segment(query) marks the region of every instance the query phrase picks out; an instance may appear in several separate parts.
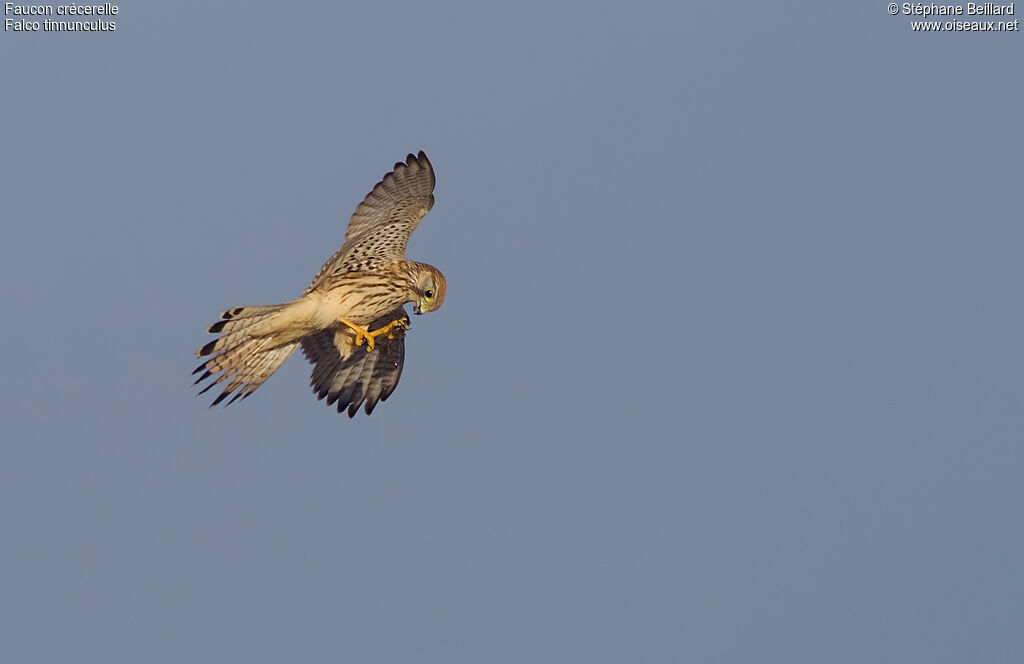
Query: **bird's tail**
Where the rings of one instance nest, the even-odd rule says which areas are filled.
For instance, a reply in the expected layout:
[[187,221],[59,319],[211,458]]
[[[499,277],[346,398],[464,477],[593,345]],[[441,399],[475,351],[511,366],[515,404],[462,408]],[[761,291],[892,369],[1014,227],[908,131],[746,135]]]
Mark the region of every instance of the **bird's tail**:
[[208,332],[222,335],[195,352],[198,357],[210,356],[191,373],[202,373],[195,381],[195,386],[209,378],[214,379],[201,390],[200,394],[225,381],[229,381],[223,392],[213,400],[211,407],[232,396],[226,405],[247,397],[278,369],[297,347],[302,337],[309,333],[310,308],[305,298],[278,305],[237,307],[226,310],[221,315],[222,319],[209,327]]

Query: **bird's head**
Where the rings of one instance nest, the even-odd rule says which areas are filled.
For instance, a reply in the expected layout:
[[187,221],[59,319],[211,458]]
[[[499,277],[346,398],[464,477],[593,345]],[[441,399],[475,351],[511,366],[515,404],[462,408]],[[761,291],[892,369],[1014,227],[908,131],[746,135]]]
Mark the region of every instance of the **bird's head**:
[[413,303],[413,310],[417,315],[440,308],[444,301],[446,293],[446,280],[442,273],[431,265],[419,264],[413,287],[414,296]]

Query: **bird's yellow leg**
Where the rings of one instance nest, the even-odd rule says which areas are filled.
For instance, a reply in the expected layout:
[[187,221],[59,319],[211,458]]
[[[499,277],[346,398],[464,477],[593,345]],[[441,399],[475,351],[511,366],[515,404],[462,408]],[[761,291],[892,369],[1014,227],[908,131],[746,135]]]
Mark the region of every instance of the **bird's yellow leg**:
[[365,340],[367,353],[372,351],[375,345],[375,337],[386,334],[390,340],[394,338],[394,328],[399,327],[404,329],[408,329],[408,324],[405,319],[398,319],[393,321],[387,325],[376,330],[370,331],[364,328],[344,319],[338,320],[353,330],[356,336],[355,345],[360,347]]
[[397,319],[391,322],[387,325],[374,331],[370,331],[368,334],[374,337],[379,336],[383,334],[387,334],[388,339],[394,339],[395,335],[394,332],[395,328],[401,328],[404,330],[409,330],[409,324],[405,318]]

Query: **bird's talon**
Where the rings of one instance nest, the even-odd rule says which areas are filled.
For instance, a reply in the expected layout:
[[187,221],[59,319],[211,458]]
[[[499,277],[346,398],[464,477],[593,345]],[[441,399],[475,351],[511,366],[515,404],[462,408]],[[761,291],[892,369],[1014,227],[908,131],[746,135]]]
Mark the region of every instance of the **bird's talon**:
[[386,327],[388,339],[395,339],[396,337],[395,329],[400,328],[404,331],[409,329],[409,325],[407,319],[398,319],[392,322]]
[[375,343],[374,338],[375,334],[361,327],[343,319],[339,319],[340,321],[351,329],[355,336],[354,345],[357,347],[362,346],[364,341],[366,342],[366,349],[368,353],[373,350]]

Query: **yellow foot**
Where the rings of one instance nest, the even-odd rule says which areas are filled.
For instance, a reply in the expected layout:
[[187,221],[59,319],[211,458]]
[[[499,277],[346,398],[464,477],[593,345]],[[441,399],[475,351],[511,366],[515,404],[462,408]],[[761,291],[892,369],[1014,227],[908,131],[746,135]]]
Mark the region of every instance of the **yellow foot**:
[[374,336],[367,329],[343,319],[339,319],[340,322],[352,329],[355,334],[355,346],[361,346],[365,340],[367,346],[367,352],[372,351],[375,345]]
[[379,329],[370,331],[362,327],[343,319],[339,319],[339,321],[352,329],[355,334],[355,346],[361,346],[365,340],[367,353],[371,351],[375,348],[375,337],[386,334],[389,339],[394,339],[394,328],[408,329],[408,322],[404,319],[398,319]]
[[383,327],[368,333],[375,337],[386,333],[388,339],[395,339],[395,329],[400,328],[403,330],[409,330],[409,324],[407,319],[404,318],[393,321]]

